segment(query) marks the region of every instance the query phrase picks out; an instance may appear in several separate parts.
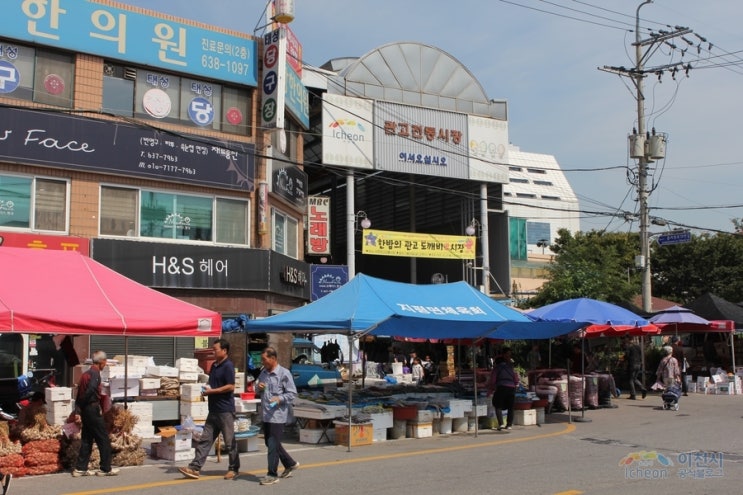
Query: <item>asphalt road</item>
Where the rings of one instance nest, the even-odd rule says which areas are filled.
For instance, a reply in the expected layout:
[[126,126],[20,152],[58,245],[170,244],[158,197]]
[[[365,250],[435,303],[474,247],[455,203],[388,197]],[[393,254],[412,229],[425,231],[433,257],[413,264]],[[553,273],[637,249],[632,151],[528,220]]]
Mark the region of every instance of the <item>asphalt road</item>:
[[[212,492],[226,493],[272,492],[284,495],[316,493],[370,494],[399,493],[459,494],[480,493],[571,495],[585,494],[614,495],[630,493],[634,495],[739,494],[743,477],[743,396],[709,396],[694,394],[682,398],[679,411],[663,411],[660,397],[654,394],[643,400],[616,399],[617,408],[548,415],[546,423],[540,426],[516,426],[511,432],[487,430],[417,439],[392,440],[354,448],[350,452],[343,446],[312,446],[289,440],[286,445],[301,466],[294,476],[271,486],[260,486],[257,481],[265,474],[266,457],[263,445],[259,452],[241,454],[241,475],[236,481],[225,481],[226,459],[209,458],[199,480],[185,480],[171,462],[147,459],[145,466],[123,468],[120,476],[103,478],[72,478],[69,473],[14,479],[8,495],[158,494],[201,495]],[[589,422],[570,421],[583,415]]]

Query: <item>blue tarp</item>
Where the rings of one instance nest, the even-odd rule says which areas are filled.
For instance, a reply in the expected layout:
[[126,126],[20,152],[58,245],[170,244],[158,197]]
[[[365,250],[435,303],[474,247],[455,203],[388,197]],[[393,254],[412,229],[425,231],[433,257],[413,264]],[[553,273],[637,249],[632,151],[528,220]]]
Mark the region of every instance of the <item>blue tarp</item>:
[[304,332],[365,333],[375,335],[435,339],[471,339],[484,338],[507,339],[544,339],[566,334],[584,326],[585,322],[536,322],[519,312],[491,299],[464,282],[441,284],[419,285],[395,282],[358,274],[349,282],[322,298],[307,305],[281,314],[258,320],[247,320],[246,327],[248,333],[289,331]]

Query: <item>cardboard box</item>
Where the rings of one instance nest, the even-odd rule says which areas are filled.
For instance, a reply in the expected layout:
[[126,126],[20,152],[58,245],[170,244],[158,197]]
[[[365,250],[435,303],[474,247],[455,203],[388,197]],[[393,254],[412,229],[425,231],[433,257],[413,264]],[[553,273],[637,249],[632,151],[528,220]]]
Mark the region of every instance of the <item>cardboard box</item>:
[[47,405],[52,402],[59,401],[68,401],[72,399],[72,389],[68,387],[49,387],[45,389],[45,401]]
[[[366,424],[356,425],[351,425],[351,431],[350,436],[351,442],[351,446],[356,446],[371,445],[373,442],[373,427],[371,423]],[[340,424],[336,422],[335,425],[335,441],[336,445],[348,445],[349,441],[349,428],[348,424]]]
[[171,448],[175,451],[189,450],[192,446],[192,432],[189,430],[176,431],[175,435],[163,436],[161,431],[162,440],[161,441],[161,445]]

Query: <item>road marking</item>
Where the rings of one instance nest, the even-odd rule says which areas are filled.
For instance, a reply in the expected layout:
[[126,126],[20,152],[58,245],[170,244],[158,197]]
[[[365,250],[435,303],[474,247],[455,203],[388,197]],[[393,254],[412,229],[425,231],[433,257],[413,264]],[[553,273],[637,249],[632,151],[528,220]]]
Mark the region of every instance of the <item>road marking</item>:
[[[475,449],[537,440],[559,436],[571,433],[576,430],[576,426],[572,424],[565,424],[563,429],[555,432],[515,438],[501,439],[483,443],[437,448],[390,454],[371,456],[309,464],[302,463],[301,470],[334,466],[341,464],[353,464],[433,454]],[[181,484],[223,479],[223,475],[202,476],[197,480],[186,478],[115,487],[108,487],[104,489],[72,492],[62,495],[98,495],[149,489],[167,486],[176,486]],[[265,473],[265,469],[249,471],[241,471],[239,475],[250,475],[261,478]],[[574,491],[569,491],[554,495],[578,495],[584,492]]]
[[559,492],[554,494],[552,495],[580,495],[584,493],[583,491],[575,490],[570,490],[568,491]]

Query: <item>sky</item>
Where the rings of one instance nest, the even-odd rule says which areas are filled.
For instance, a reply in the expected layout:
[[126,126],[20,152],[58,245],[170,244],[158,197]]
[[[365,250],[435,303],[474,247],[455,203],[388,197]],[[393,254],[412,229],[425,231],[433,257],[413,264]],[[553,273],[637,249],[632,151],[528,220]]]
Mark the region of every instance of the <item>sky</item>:
[[[509,101],[509,140],[523,151],[555,155],[579,199],[581,230],[639,231],[638,217],[623,213],[638,213],[637,186],[628,183],[628,170],[636,172],[636,162],[628,157],[628,136],[637,125],[636,91],[630,79],[597,69],[601,67],[635,67],[635,17],[640,2],[608,0],[458,0],[295,0],[295,19],[290,26],[303,45],[304,63],[317,67],[334,58],[359,57],[383,45],[404,40],[435,46],[453,56],[468,68],[490,98]],[[678,25],[694,32],[671,40],[675,48],[663,44],[646,59],[646,69],[683,61],[692,65],[689,74],[664,72],[659,78],[651,74],[645,81],[647,127],[668,134],[666,159],[650,164],[650,216],[667,221],[667,226],[652,226],[651,233],[660,233],[677,227],[733,232],[732,219],[743,219],[743,154],[739,147],[743,142],[743,35],[740,29],[743,5],[739,0],[654,0],[640,8],[641,41],[650,38],[648,29],[671,31]],[[124,3],[249,33],[265,25],[263,0],[118,0]]]

